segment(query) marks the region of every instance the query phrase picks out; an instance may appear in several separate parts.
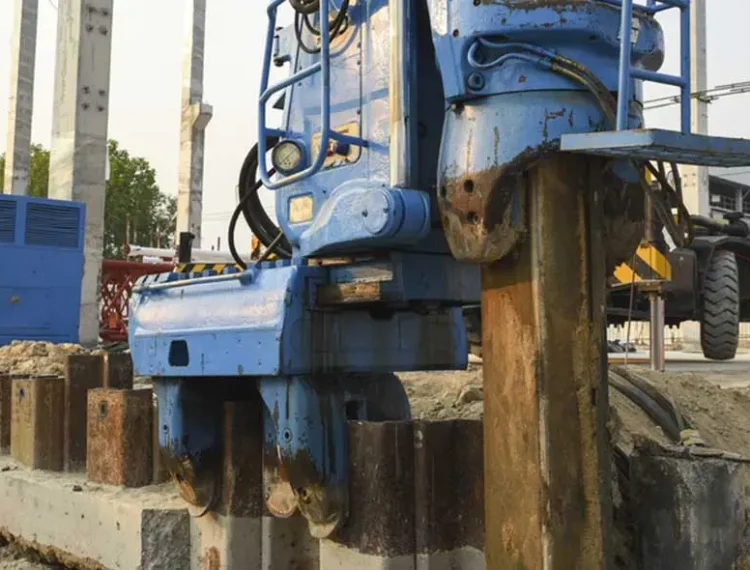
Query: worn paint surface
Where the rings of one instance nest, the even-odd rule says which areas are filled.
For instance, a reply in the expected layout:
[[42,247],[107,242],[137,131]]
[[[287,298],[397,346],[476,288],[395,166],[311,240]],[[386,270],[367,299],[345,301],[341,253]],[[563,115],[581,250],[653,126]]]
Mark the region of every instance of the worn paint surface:
[[603,294],[605,282],[603,245],[588,223],[589,212],[601,206],[586,201],[586,160],[559,157],[539,164],[529,174],[530,235],[515,255],[483,269],[483,342],[485,397],[485,475],[487,536],[499,538],[487,542],[487,567],[532,570],[598,570],[605,567],[606,495],[600,489],[609,487],[599,459],[608,452],[601,438],[605,432],[600,399],[602,371],[598,350],[601,345],[604,322]]

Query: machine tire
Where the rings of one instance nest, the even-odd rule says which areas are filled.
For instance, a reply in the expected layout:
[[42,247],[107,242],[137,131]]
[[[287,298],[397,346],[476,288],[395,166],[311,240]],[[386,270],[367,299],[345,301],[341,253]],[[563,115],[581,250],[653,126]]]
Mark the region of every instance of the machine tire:
[[718,250],[713,253],[706,270],[704,281],[703,301],[701,327],[701,346],[705,357],[714,360],[730,360],[734,358],[738,347],[740,311],[738,269],[736,259],[732,252],[725,250]]

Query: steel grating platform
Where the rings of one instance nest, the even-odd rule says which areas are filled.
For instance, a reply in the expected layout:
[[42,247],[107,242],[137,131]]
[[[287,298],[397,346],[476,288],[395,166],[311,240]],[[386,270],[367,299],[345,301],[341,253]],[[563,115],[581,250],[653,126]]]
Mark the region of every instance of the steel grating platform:
[[658,160],[683,164],[724,167],[750,166],[750,140],[682,133],[674,131],[655,129],[572,134],[563,135],[561,141],[561,150],[571,152],[638,160]]

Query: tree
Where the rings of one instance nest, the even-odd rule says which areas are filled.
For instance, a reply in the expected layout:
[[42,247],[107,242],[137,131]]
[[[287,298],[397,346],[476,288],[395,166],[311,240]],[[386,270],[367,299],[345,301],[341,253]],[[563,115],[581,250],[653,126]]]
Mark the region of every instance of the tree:
[[[40,145],[32,144],[30,151],[30,166],[28,192],[29,195],[39,197],[46,197],[48,193],[49,171],[50,152]],[[4,187],[5,165],[5,153],[0,156],[0,191]]]
[[[105,205],[104,254],[106,258],[122,258],[122,246],[127,242],[141,245],[169,247],[173,245],[176,225],[176,199],[161,192],[156,182],[156,172],[147,160],[140,157],[133,157],[112,139],[108,144],[110,164],[110,175],[106,190]],[[32,145],[31,152],[29,195],[46,198],[48,191],[49,167],[49,151],[38,145]],[[0,188],[3,183],[5,158],[3,154],[0,158]]]
[[165,246],[172,245],[176,219],[176,201],[174,197],[168,196],[161,192],[155,180],[156,173],[147,160],[139,157],[133,157],[115,141],[109,141],[110,177],[107,186],[104,245],[106,257],[119,257],[122,245],[127,242],[150,246]]

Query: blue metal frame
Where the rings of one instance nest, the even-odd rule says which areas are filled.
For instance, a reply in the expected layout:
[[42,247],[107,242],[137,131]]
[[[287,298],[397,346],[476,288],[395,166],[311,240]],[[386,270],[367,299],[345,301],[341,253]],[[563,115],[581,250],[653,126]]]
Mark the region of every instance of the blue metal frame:
[[[683,133],[690,133],[691,129],[690,87],[691,59],[690,32],[690,0],[649,0],[646,6],[634,4],[634,0],[604,0],[610,4],[621,7],[619,81],[619,95],[617,115],[617,131],[627,130],[631,92],[630,88],[633,78],[648,81],[681,87],[681,129]],[[681,70],[680,77],[638,69],[632,67],[632,47],[631,34],[634,6],[652,14],[678,7],[681,11]]]
[[[320,171],[326,159],[326,151],[331,139],[344,144],[366,147],[368,142],[360,138],[348,136],[331,130],[330,121],[331,110],[330,79],[330,31],[328,25],[320,25],[320,57],[317,62],[291,75],[283,81],[269,87],[271,62],[273,57],[278,7],[286,0],[272,0],[267,9],[268,21],[258,109],[258,119],[259,173],[264,186],[270,190],[276,190],[311,177]],[[293,85],[319,72],[322,77],[321,100],[321,133],[320,150],[311,165],[299,172],[273,181],[267,166],[266,155],[268,151],[267,138],[273,136],[281,138],[289,137],[291,133],[278,129],[272,129],[266,126],[266,106],[271,97]],[[329,6],[327,1],[321,1],[319,12],[320,22],[329,22]],[[308,153],[313,144],[306,142]]]
[[[620,8],[620,43],[618,79],[618,100],[616,132],[579,133],[565,134],[561,140],[561,150],[609,157],[642,160],[658,160],[706,166],[733,167],[750,165],[750,141],[702,135],[691,133],[691,49],[690,36],[691,14],[689,0],[648,0],[646,5],[637,4],[632,0],[603,0],[608,4]],[[681,68],[679,77],[633,67],[632,59],[631,24],[635,10],[654,14],[673,8],[680,9]],[[629,114],[632,91],[634,80],[654,82],[679,87],[681,91],[680,106],[681,128],[679,132],[660,130],[632,130]]]

